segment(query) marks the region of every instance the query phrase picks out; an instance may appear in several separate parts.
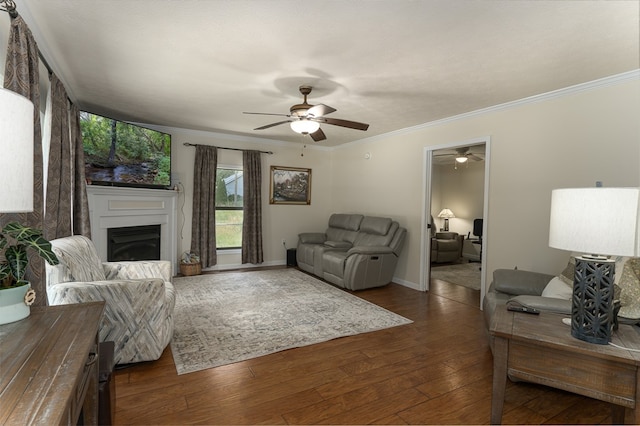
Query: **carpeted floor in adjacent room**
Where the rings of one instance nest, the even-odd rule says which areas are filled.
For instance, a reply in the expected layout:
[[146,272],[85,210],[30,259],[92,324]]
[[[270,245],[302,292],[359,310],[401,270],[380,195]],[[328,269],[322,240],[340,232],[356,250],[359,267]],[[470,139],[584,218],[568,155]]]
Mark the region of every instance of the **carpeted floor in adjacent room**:
[[481,276],[480,263],[470,262],[442,265],[437,265],[432,264],[431,271],[431,278],[442,280],[476,290],[481,289]]

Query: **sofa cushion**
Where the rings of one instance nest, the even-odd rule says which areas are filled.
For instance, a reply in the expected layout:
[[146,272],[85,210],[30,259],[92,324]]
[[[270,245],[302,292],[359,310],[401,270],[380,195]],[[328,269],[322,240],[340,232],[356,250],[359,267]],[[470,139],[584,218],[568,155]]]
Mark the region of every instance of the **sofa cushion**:
[[311,233],[300,233],[299,236],[299,242],[301,243],[312,244],[323,244],[326,239],[326,234],[322,233],[313,232]]
[[556,298],[567,300],[570,300],[573,294],[573,290],[572,286],[568,285],[565,280],[559,277],[554,277],[547,285],[543,291],[541,296],[545,297]]
[[341,251],[328,251],[323,254],[323,272],[331,274],[338,277],[342,277],[344,272],[344,263],[347,256],[347,252]]
[[327,241],[342,242],[346,242],[353,243],[357,237],[359,228],[362,221],[363,215],[353,214],[332,214],[329,220],[329,226],[326,232],[326,237]]
[[86,282],[101,281],[106,279],[106,275],[102,266],[102,262],[98,256],[94,245],[91,240],[83,236],[77,235],[72,237],[57,239],[51,242],[53,251],[59,259],[61,264],[57,265],[59,279],[64,282],[74,281],[81,282]]
[[329,220],[329,224],[328,224],[330,228],[338,228],[353,231],[358,231],[364,216],[357,214],[332,214]]
[[545,287],[554,276],[537,272],[522,270],[498,269],[493,272],[493,281],[492,286],[495,291],[513,295],[533,295],[540,296]]
[[387,235],[391,226],[392,221],[390,218],[374,217],[366,216],[362,221],[360,225],[360,231],[372,234],[379,235]]
[[326,241],[325,240],[324,245],[332,248],[341,249],[348,249],[352,247],[352,244],[346,241]]
[[521,295],[510,298],[509,302],[513,302],[545,312],[551,312],[565,314],[571,314],[571,310],[572,308],[570,300],[565,300],[561,299],[530,295]]
[[400,225],[392,220],[386,234],[381,234],[370,232],[366,232],[361,229],[357,236],[356,240],[354,242],[354,246],[388,246],[397,232]]
[[625,261],[620,261],[616,262],[616,270],[615,275],[616,287],[616,298],[620,300],[621,307],[618,316],[629,319],[640,319],[640,258],[625,258]]

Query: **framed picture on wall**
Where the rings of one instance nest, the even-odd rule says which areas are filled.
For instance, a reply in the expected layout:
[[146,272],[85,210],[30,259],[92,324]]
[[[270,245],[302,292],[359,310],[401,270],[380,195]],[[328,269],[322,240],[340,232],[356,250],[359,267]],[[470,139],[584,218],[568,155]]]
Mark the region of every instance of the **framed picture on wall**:
[[310,205],[311,180],[311,169],[287,167],[275,166],[271,166],[270,175],[270,204],[279,204]]

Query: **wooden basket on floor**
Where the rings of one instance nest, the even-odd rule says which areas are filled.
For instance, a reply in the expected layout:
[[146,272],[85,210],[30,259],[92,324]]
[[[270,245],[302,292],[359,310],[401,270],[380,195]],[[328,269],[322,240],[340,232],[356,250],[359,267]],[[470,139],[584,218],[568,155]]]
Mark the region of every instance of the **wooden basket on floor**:
[[197,263],[180,263],[180,271],[183,276],[190,276],[197,275],[201,274],[201,263],[199,262]]

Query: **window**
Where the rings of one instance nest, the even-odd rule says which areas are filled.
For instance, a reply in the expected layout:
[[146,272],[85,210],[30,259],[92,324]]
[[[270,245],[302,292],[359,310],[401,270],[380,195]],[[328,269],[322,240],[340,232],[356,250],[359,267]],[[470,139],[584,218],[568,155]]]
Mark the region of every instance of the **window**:
[[216,196],[215,202],[216,212],[215,217],[216,227],[216,246],[218,250],[233,249],[240,249],[242,244],[243,202],[243,169],[230,167],[226,167],[218,167],[216,175]]

